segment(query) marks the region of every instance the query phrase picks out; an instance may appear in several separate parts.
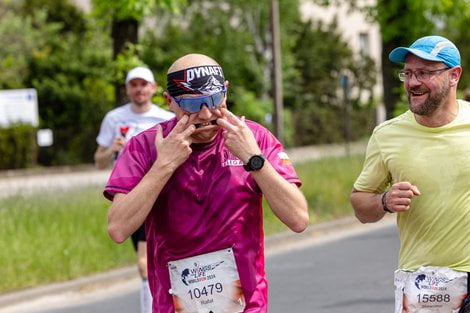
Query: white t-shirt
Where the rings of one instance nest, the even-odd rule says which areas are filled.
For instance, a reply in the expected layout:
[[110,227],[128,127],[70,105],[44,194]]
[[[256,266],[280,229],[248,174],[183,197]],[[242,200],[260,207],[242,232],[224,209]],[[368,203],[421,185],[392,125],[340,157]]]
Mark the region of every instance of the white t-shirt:
[[[105,147],[110,147],[112,144],[115,137],[123,134],[126,140],[127,140],[145,130],[163,121],[173,118],[174,114],[171,112],[163,109],[153,104],[149,111],[142,113],[136,113],[132,111],[130,102],[129,103],[112,110],[107,113],[104,118],[101,125],[100,131],[96,139],[98,145]],[[121,128],[126,134],[121,133]]]

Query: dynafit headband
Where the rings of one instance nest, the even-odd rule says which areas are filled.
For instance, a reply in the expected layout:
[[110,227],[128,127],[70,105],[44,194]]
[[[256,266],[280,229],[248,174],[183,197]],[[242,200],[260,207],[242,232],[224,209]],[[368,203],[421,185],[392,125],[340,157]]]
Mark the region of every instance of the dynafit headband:
[[203,66],[198,66],[170,73],[167,76],[167,90],[172,97],[174,97],[185,94],[210,94],[225,90],[225,80],[222,68],[218,65],[205,65]]

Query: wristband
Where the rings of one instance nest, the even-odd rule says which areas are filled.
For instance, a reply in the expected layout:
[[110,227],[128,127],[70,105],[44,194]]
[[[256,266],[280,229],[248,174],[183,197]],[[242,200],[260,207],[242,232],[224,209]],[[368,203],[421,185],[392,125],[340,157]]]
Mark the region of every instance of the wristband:
[[389,191],[382,193],[381,201],[383,208],[383,210],[389,213],[395,213],[389,209],[386,204],[386,195],[388,192]]

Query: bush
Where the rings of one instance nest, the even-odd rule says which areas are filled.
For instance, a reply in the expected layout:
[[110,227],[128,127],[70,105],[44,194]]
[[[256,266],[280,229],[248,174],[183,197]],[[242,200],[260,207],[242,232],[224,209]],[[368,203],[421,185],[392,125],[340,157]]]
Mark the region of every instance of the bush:
[[36,128],[30,125],[16,124],[8,128],[0,128],[0,169],[15,169],[32,167],[36,164],[37,154],[37,148],[35,136],[36,134]]

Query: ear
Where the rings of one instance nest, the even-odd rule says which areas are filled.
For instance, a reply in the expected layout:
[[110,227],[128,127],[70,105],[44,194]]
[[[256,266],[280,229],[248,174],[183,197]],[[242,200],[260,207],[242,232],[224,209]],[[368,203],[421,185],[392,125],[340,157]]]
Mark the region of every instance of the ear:
[[450,70],[449,81],[450,85],[453,86],[457,86],[458,83],[462,73],[462,69],[461,66],[456,66]]
[[163,94],[162,94],[165,100],[167,105],[170,106],[172,102],[173,102],[171,97],[168,92],[164,91]]
[[163,94],[163,98],[164,96],[165,101],[169,108],[174,114],[175,112],[174,106],[177,104],[173,101],[173,100],[171,96],[170,96],[168,92],[164,91]]

